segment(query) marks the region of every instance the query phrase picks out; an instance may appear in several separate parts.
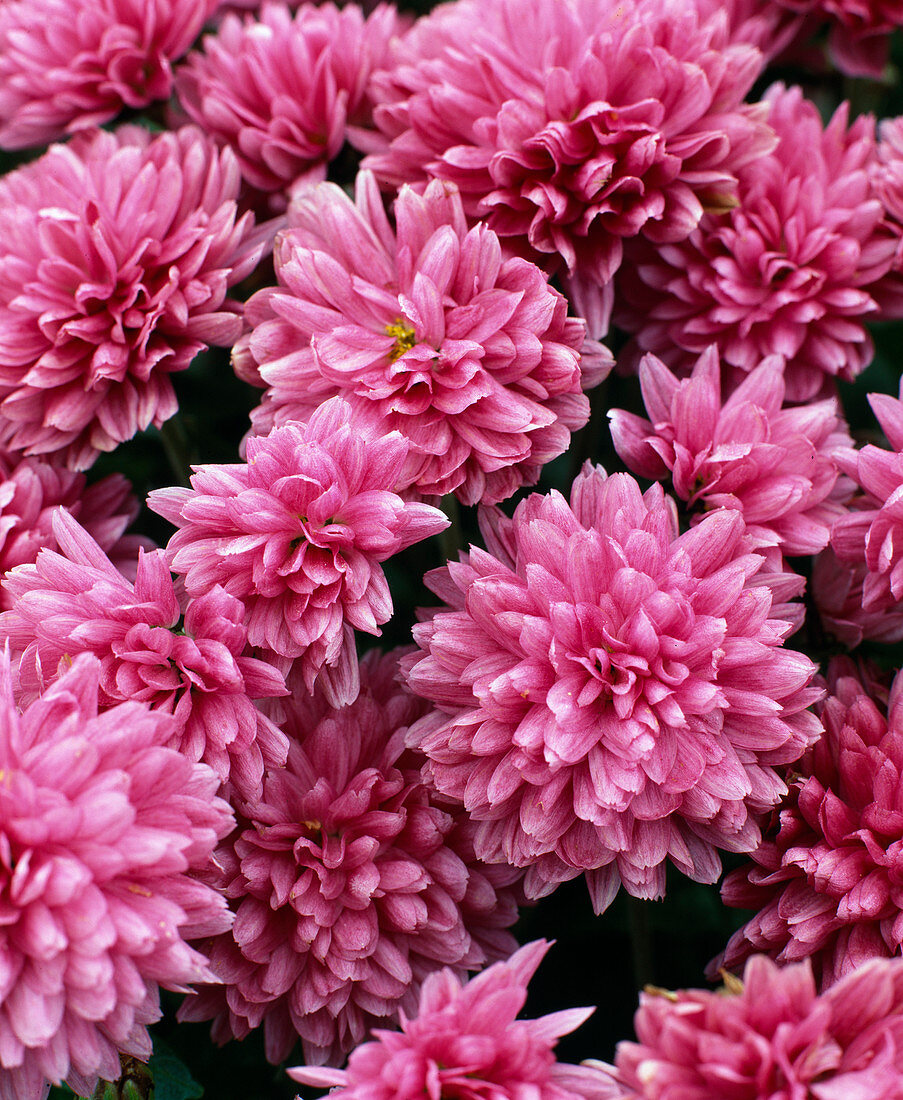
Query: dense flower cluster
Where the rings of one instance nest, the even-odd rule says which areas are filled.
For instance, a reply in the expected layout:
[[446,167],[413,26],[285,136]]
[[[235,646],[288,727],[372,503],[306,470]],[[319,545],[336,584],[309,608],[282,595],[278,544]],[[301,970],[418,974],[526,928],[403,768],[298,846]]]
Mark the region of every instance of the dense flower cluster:
[[120,1051],[145,1059],[151,1052],[147,1026],[159,1016],[158,985],[175,990],[211,977],[206,961],[185,940],[224,931],[232,921],[222,896],[195,876],[207,867],[215,844],[234,823],[228,805],[214,796],[218,783],[212,771],[167,747],[173,720],[138,703],[123,703],[98,715],[98,661],[85,655],[38,700],[20,713],[12,702],[8,658],[0,664],[0,856],[0,1098],[25,1100],[44,1095],[43,1081],[67,1081],[79,1095],[90,1096],[97,1075],[114,1081],[120,1074]]
[[[213,1040],[241,1039],[258,1028],[266,1056],[277,1063],[298,1047],[308,1064],[293,1073],[348,1100],[903,1100],[903,390],[895,357],[903,328],[903,122],[890,31],[903,26],[903,0],[0,0],[0,1100],[45,1100],[53,1082],[86,1093],[166,1092],[164,1050],[147,1065],[160,987],[186,993],[181,1020],[212,1022]],[[616,1066],[559,1064],[555,1046],[584,1011],[535,984],[531,996],[547,1003],[517,1020],[557,915],[571,907],[568,952],[588,976],[603,967],[608,1019],[561,1043],[589,1054],[615,1043],[619,981],[694,986],[705,961],[748,967],[721,995],[649,989]],[[757,911],[727,944],[710,941],[722,851],[739,854],[722,896]],[[250,1083],[195,1058],[188,1028],[167,1035],[207,1091],[230,1094]],[[618,957],[629,919],[634,979]],[[137,515],[129,479],[157,515]],[[641,901],[670,894],[652,922]]]
[[467,504],[496,502],[537,479],[541,466],[567,449],[571,432],[585,424],[590,409],[580,385],[600,380],[612,364],[598,348],[592,377],[581,375],[580,354],[586,326],[567,314],[567,303],[536,266],[521,258],[504,259],[498,237],[483,224],[468,231],[457,190],[436,181],[421,195],[404,188],[395,205],[396,231],[389,225],[373,178],[363,173],[358,177],[356,205],[335,185],[325,184],[300,194],[289,215],[290,228],[275,247],[279,287],[261,292],[249,301],[246,315],[254,330],[235,356],[246,377],[260,377],[269,389],[253,420],[258,433],[285,422],[307,420],[318,404],[337,393],[348,399],[356,417],[378,432],[398,431],[411,444],[403,481],[425,496],[454,492]]
[[234,902],[234,929],[203,946],[222,985],[206,988],[183,1005],[182,1019],[215,1019],[214,1037],[222,1042],[264,1024],[267,1055],[274,1063],[286,1058],[300,1035],[308,1063],[337,1062],[365,1037],[369,1026],[396,1020],[399,1009],[412,1010],[420,985],[431,971],[448,964],[458,975],[511,952],[516,943],[505,930],[516,920],[515,870],[482,867],[474,860],[470,827],[462,815],[445,809],[419,778],[420,760],[404,750],[404,730],[426,707],[396,683],[397,653],[380,656],[372,650],[361,664],[361,691],[352,704],[335,710],[322,700],[292,699],[285,725],[291,739],[287,767],[267,772],[262,798],[243,808],[247,821],[217,854],[221,890]]
[[841,498],[853,490],[837,489],[839,452],[850,452],[853,444],[842,424],[836,397],[797,408],[783,408],[785,391],[782,360],[777,356],[761,362],[722,404],[720,363],[714,346],[700,356],[689,378],[681,381],[654,356],[645,356],[640,366],[640,379],[649,421],[622,410],[610,412],[612,436],[619,455],[636,475],[652,479],[670,477],[676,495],[698,509],[729,508],[740,510],[747,526],[766,544],[775,543],[788,555],[815,554],[827,547],[833,522],[846,513]]
[[91,652],[101,662],[100,703],[105,707],[133,699],[176,717],[171,741],[189,760],[210,764],[222,783],[231,782],[244,798],[259,795],[264,765],[284,764],[288,747],[286,738],[254,705],[251,699],[286,694],[282,676],[268,663],[243,656],[246,640],[242,602],[215,585],[193,600],[179,600],[162,550],[140,555],[134,585],[119,574],[97,543],[62,510],[53,519],[53,535],[60,552],[41,550],[35,564],[17,568],[2,582],[12,609],[0,616],[0,637],[6,638],[17,655],[18,690],[27,698],[36,698],[78,652]]
[[819,997],[807,962],[780,969],[765,957],[755,957],[746,965],[742,985],[732,979],[723,993],[699,990],[653,991],[642,994],[635,1021],[638,1042],[619,1043],[613,1075],[622,1087],[623,1100],[792,1100],[810,1097],[814,1100],[899,1100],[903,1095],[903,960],[874,960]]
[[380,101],[374,117],[383,139],[369,142],[374,151],[364,164],[390,185],[433,178],[453,182],[460,188],[469,217],[484,217],[492,230],[555,270],[562,268],[594,284],[606,284],[620,264],[623,240],[639,233],[658,243],[680,241],[696,226],[705,208],[729,206],[735,195],[737,169],[769,148],[773,141],[759,108],[741,102],[761,69],[761,54],[749,45],[731,43],[724,13],[703,15],[692,0],[627,0],[617,3],[585,0],[457,0],[420,21],[402,42],[396,66],[373,79]]
[[828,674],[830,693],[821,710],[825,733],[799,764],[789,794],[751,863],[731,873],[721,888],[726,904],[758,911],[732,938],[720,962],[732,969],[752,952],[766,952],[782,963],[809,958],[818,983],[826,987],[872,957],[898,956],[903,942],[903,893],[901,889],[903,822],[900,807],[903,790],[903,679],[898,675],[889,692],[881,682],[861,675],[848,659],[833,661]]
[[606,907],[622,882],[636,897],[662,896],[667,858],[697,881],[714,881],[721,869],[716,849],[751,851],[760,840],[756,816],[774,805],[786,789],[773,765],[793,762],[819,733],[819,722],[806,708],[821,692],[808,686],[815,668],[806,657],[780,647],[790,625],[771,617],[774,576],[761,576],[763,559],[751,551],[740,513],[721,508],[680,536],[673,511],[658,485],[643,496],[633,478],[588,467],[574,483],[569,504],[557,493],[527,497],[509,520],[499,512],[486,512],[482,529],[490,552],[475,549],[426,579],[446,605],[413,632],[424,653],[405,660],[410,687],[437,706],[409,730],[408,741],[429,757],[428,776],[442,793],[460,800],[477,823],[477,855],[529,868],[525,890],[536,897],[584,871],[597,911]]
[[151,492],[148,504],[179,528],[167,544],[171,568],[184,576],[188,594],[199,598],[218,584],[244,604],[248,643],[272,653],[285,671],[299,657],[308,693],[318,678],[336,704],[350,701],[356,693],[357,667],[353,629],[376,634],[392,613],[391,595],[379,563],[404,548],[443,529],[449,522],[437,508],[404,501],[396,492],[409,446],[397,432],[385,435],[352,419],[348,404],[338,397],[319,406],[305,426],[291,423],[247,444],[247,463],[197,467],[190,489],[172,488]]
[[740,372],[750,372],[767,356],[777,354],[787,359],[787,396],[796,402],[816,397],[827,375],[852,380],[870,361],[874,349],[862,321],[879,310],[869,287],[889,271],[896,248],[894,236],[882,223],[885,210],[873,191],[870,173],[875,156],[874,122],[863,115],[848,126],[848,107],[841,106],[825,128],[815,105],[797,89],[774,85],[766,95],[769,122],[780,138],[776,150],[739,169],[738,204],[728,213],[706,215],[685,241],[656,249],[647,243],[634,246],[619,289],[623,298],[614,315],[635,337],[641,349],[654,352],[671,365],[686,367],[713,341],[725,362]]
[[169,96],[173,85],[171,62],[185,53],[220,0],[5,0],[0,6],[0,148],[15,149],[40,145],[74,131],[85,129],[112,120],[124,107],[140,108]]
[[97,457],[151,424],[159,426],[176,411],[176,401],[169,374],[186,368],[197,353],[211,343],[231,344],[241,332],[241,321],[225,293],[258,262],[264,245],[251,235],[250,215],[235,219],[240,176],[231,152],[217,153],[212,143],[191,127],[154,137],[139,127],[122,127],[114,133],[95,131],[51,148],[43,157],[0,179],[0,443],[28,454],[52,454],[73,469],[85,469]]
[[235,152],[245,181],[261,191],[283,191],[312,168],[324,171],[327,163],[341,151],[348,123],[367,123],[370,110],[368,87],[370,72],[387,59],[389,44],[401,28],[394,9],[383,4],[365,20],[361,9],[352,5],[341,9],[330,3],[302,3],[294,15],[286,4],[267,0],[255,16],[226,14],[216,32],[203,40],[203,52],[193,52],[177,74],[176,86],[180,104],[199,126]]
[[340,1087],[331,1094],[338,1100],[414,1100],[421,1097],[453,1095],[461,1100],[525,1096],[533,1100],[602,1100],[612,1094],[600,1069],[557,1063],[552,1049],[559,1038],[581,1025],[593,1009],[570,1009],[535,1020],[516,1019],[526,1000],[528,983],[549,947],[540,940],[518,950],[507,961],[496,963],[463,986],[455,972],[447,968],[426,978],[413,1019],[402,1014],[400,1032],[381,1030],[351,1054],[347,1070],[290,1068],[289,1076],[303,1084]]

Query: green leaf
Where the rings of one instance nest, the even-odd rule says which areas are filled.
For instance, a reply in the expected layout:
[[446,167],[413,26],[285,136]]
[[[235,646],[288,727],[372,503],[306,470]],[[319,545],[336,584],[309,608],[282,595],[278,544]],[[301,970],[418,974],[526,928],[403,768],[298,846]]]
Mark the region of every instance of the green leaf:
[[154,1100],[195,1100],[203,1096],[203,1088],[192,1076],[188,1068],[168,1045],[161,1040],[155,1039],[154,1052],[149,1062],[149,1067],[152,1073],[154,1082]]

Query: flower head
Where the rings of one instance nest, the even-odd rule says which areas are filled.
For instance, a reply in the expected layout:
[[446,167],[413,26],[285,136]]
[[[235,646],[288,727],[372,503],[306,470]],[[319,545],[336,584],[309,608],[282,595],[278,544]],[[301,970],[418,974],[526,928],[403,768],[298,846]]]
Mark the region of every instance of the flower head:
[[3,931],[0,979],[0,1096],[7,1100],[41,1096],[43,1081],[68,1082],[78,1095],[90,1095],[95,1078],[117,1079],[120,1051],[146,1059],[152,1050],[146,1026],[159,1017],[158,986],[177,990],[212,977],[205,958],[187,944],[186,939],[223,932],[232,921],[222,897],[195,875],[207,867],[214,845],[234,824],[228,805],[216,797],[217,779],[205,765],[193,764],[167,745],[173,720],[138,703],[126,702],[97,714],[99,662],[84,655],[41,698],[19,713],[11,696],[8,659],[0,670],[0,904]]
[[401,1031],[376,1030],[373,1039],[352,1051],[347,1070],[297,1068],[287,1071],[293,1079],[308,1085],[338,1085],[336,1100],[419,1100],[423,1097],[453,1096],[459,1100],[525,1096],[533,1100],[594,1100],[611,1095],[599,1070],[556,1062],[553,1050],[558,1038],[576,1029],[594,1010],[573,1008],[534,1020],[516,1019],[527,998],[527,985],[550,945],[538,940],[518,950],[508,960],[496,963],[464,985],[454,970],[445,969],[431,975],[425,980],[413,1018],[401,1014]]
[[[135,558],[139,548],[149,546],[149,540],[139,536],[125,536],[123,532],[137,515],[139,506],[126,479],[117,473],[88,486],[84,475],[51,465],[40,458],[27,457],[0,449],[0,575],[21,564],[32,563],[42,547],[57,548],[52,528],[52,516],[60,505],[76,518],[122,572],[133,575]],[[0,609],[8,609],[8,598],[4,590],[0,590]]]
[[652,991],[641,994],[635,1021],[638,1042],[619,1043],[614,1076],[623,1087],[624,1100],[799,1100],[899,1100],[903,1095],[903,960],[874,960],[818,996],[808,962],[780,968],[763,956],[748,961],[741,984],[733,978],[724,991],[680,990],[675,993]]
[[879,125],[879,140],[877,146],[877,161],[872,170],[872,181],[876,197],[880,200],[884,208],[885,221],[896,241],[896,250],[890,270],[869,289],[880,306],[882,318],[895,319],[903,317],[903,117],[884,119]]
[[848,105],[841,106],[825,128],[815,104],[805,99],[799,89],[774,85],[766,94],[770,123],[780,139],[775,150],[739,170],[738,204],[729,213],[707,215],[686,241],[658,249],[642,244],[635,246],[619,287],[624,299],[615,319],[635,335],[640,347],[684,368],[709,345],[716,342],[722,359],[739,372],[750,372],[771,354],[785,357],[787,398],[799,402],[816,396],[828,375],[851,380],[870,362],[873,348],[863,321],[879,310],[869,287],[890,269],[896,242],[882,222],[883,208],[873,191],[870,175],[875,157],[874,123],[862,115],[848,127]]
[[171,62],[186,52],[219,0],[5,0],[0,6],[0,148],[15,149],[40,145],[74,131],[85,129],[112,120],[124,108],[141,108],[169,97],[173,83]]
[[640,365],[642,393],[651,422],[619,409],[611,411],[612,435],[619,455],[636,475],[656,479],[669,475],[676,495],[691,505],[708,510],[719,507],[736,508],[764,542],[776,544],[788,555],[818,554],[829,542],[832,523],[846,511],[840,498],[846,491],[838,487],[837,452],[851,450],[852,443],[844,427],[836,397],[797,408],[782,408],[785,390],[782,359],[773,356],[754,369],[722,404],[721,369],[714,346],[700,356],[689,379],[679,381],[656,356],[646,355]]
[[122,127],[114,133],[95,131],[77,137],[0,180],[0,443],[30,455],[57,452],[69,468],[80,469],[151,423],[159,427],[177,408],[169,373],[186,368],[197,353],[211,343],[231,344],[242,331],[236,305],[226,298],[227,288],[253,269],[264,243],[250,236],[250,215],[235,220],[240,176],[232,153],[216,148],[192,126],[154,137],[139,127]]
[[373,81],[381,101],[374,118],[383,138],[367,144],[377,150],[364,163],[389,185],[439,178],[459,186],[469,218],[485,217],[490,229],[552,270],[560,268],[595,283],[607,283],[621,262],[622,241],[640,233],[659,243],[684,239],[707,207],[721,208],[733,201],[738,166],[770,147],[773,139],[761,120],[761,110],[741,102],[758,74],[762,57],[753,46],[731,44],[725,14],[703,16],[692,1],[602,2],[591,0],[465,0],[441,8],[417,24],[398,47],[396,64]]
[[390,41],[400,28],[395,9],[383,4],[366,19],[356,4],[339,9],[334,3],[302,3],[294,15],[286,3],[266,2],[255,17],[226,14],[215,34],[204,38],[202,51],[192,52],[177,74],[176,85],[181,106],[205,131],[234,150],[245,181],[261,191],[282,191],[312,168],[322,168],[341,151],[348,122],[364,123],[370,115],[368,88],[370,72],[385,60]]
[[400,1009],[412,1009],[425,976],[445,964],[460,975],[510,952],[516,944],[505,930],[515,921],[517,895],[510,885],[521,876],[508,868],[482,868],[473,856],[470,824],[439,801],[420,779],[420,759],[404,751],[404,729],[425,707],[395,682],[398,655],[370,651],[361,663],[361,692],[352,704],[335,710],[322,698],[292,697],[285,726],[291,740],[287,767],[266,774],[262,799],[244,808],[247,821],[218,852],[222,885],[236,912],[233,931],[216,938],[204,949],[222,986],[208,987],[182,1005],[182,1019],[214,1019],[214,1039],[241,1038],[263,1023],[268,1058],[275,1063],[286,1057],[300,1034],[307,1062],[338,1061],[363,1038],[372,1024],[394,1022]]
[[[495,502],[537,479],[542,465],[567,449],[571,433],[587,421],[589,405],[581,390],[580,348],[584,341],[584,322],[567,317],[567,303],[535,265],[518,258],[503,260],[499,238],[483,224],[468,231],[456,189],[436,182],[421,195],[404,188],[395,205],[396,230],[391,229],[373,178],[363,173],[358,177],[356,205],[335,185],[325,184],[301,192],[289,214],[290,227],[276,247],[277,288],[260,292],[248,303],[247,318],[254,330],[234,359],[239,369],[269,386],[262,407],[253,417],[258,432],[292,420],[305,421],[320,402],[335,393],[344,396],[358,417],[380,432],[397,431],[411,444],[403,481],[425,496],[455,492],[464,503]],[[603,377],[611,365],[610,356],[593,380]]]
[[850,510],[838,519],[832,530],[831,546],[837,560],[833,569],[823,564],[816,577],[815,595],[823,616],[837,635],[856,645],[862,636],[883,640],[897,640],[900,636],[900,604],[903,597],[903,402],[884,394],[871,394],[869,401],[890,445],[891,450],[868,444],[858,451],[840,455],[841,465],[862,491],[852,500]]
[[187,593],[198,598],[218,584],[244,604],[248,643],[273,653],[287,671],[292,659],[300,658],[307,691],[325,668],[333,702],[349,701],[354,695],[356,661],[353,629],[376,634],[392,613],[391,594],[379,564],[400,550],[443,529],[449,522],[436,507],[403,501],[396,491],[409,446],[397,432],[386,435],[353,420],[348,403],[337,397],[319,406],[305,426],[291,423],[247,444],[247,463],[196,467],[189,489],[170,488],[150,493],[149,506],[179,527],[167,545],[171,567],[184,576]]
[[243,604],[215,585],[194,600],[179,600],[162,550],[140,555],[134,585],[121,576],[94,540],[62,510],[53,517],[53,535],[60,552],[43,550],[33,565],[20,567],[7,576],[3,586],[13,608],[0,617],[0,633],[20,656],[17,666],[19,690],[28,698],[37,697],[78,652],[93,652],[100,660],[100,704],[105,707],[133,699],[176,717],[171,743],[192,761],[203,760],[243,798],[259,795],[264,765],[282,765],[288,748],[285,736],[254,706],[251,699],[286,694],[283,679],[269,663],[243,656],[246,642]]
[[751,863],[730,873],[721,892],[725,903],[758,912],[734,935],[719,962],[732,969],[752,952],[766,952],[783,964],[809,958],[819,984],[826,987],[870,958],[899,955],[903,946],[903,811],[903,675],[898,674],[890,690],[873,676],[866,677],[847,659],[837,659],[828,667],[829,694],[820,711],[826,732],[796,767],[788,794]]
[[863,562],[852,563],[839,559],[830,546],[815,558],[812,575],[811,592],[823,626],[832,635],[849,647],[856,647],[865,639],[891,643],[903,640],[903,605],[886,590],[882,599],[864,606],[864,591],[869,574]]
[[633,478],[587,467],[572,488],[570,504],[557,493],[527,497],[510,519],[487,509],[482,522],[489,553],[476,548],[426,579],[447,605],[414,630],[423,653],[405,660],[410,688],[437,705],[410,729],[407,740],[428,756],[427,775],[441,793],[461,801],[477,824],[477,855],[527,868],[526,891],[536,897],[584,871],[597,911],[608,905],[621,882],[637,897],[662,895],[667,858],[696,880],[713,882],[721,869],[716,850],[751,851],[759,841],[757,816],[775,804],[786,789],[774,766],[795,760],[818,733],[819,721],[805,709],[821,692],[807,686],[815,670],[808,658],[780,647],[791,626],[773,615],[786,577],[765,571],[763,558],[752,552],[740,513],[721,508],[680,536],[673,507],[657,485],[643,495]]
[[779,5],[805,20],[803,27],[810,32],[816,26],[827,24],[829,31],[828,45],[833,62],[844,74],[880,79],[888,60],[890,37],[896,28],[903,27],[903,8],[899,0],[778,0]]

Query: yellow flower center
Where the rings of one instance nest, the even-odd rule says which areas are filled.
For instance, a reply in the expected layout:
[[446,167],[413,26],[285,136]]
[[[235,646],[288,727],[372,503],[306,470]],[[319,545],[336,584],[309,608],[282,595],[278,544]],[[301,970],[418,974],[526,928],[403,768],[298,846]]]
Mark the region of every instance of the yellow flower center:
[[389,354],[390,361],[394,362],[403,354],[415,346],[417,339],[415,331],[411,328],[399,317],[393,322],[385,326],[385,331],[387,335],[395,338],[395,342]]

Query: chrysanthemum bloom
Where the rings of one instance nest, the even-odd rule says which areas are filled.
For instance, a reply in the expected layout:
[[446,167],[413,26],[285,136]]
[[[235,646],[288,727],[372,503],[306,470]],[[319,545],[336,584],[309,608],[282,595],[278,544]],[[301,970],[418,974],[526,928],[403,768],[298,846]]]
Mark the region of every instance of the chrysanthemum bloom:
[[787,579],[764,571],[737,511],[720,509],[680,536],[673,504],[656,484],[644,496],[633,478],[587,466],[572,488],[570,505],[556,492],[523,500],[511,519],[487,508],[482,521],[489,552],[476,549],[426,580],[448,606],[414,629],[424,654],[403,661],[411,688],[437,705],[409,730],[408,741],[428,756],[427,775],[441,793],[461,801],[477,824],[477,856],[529,868],[525,882],[528,896],[540,896],[584,871],[597,912],[609,904],[621,883],[636,897],[658,897],[664,892],[666,859],[697,881],[714,881],[721,867],[716,850],[749,851],[759,843],[757,815],[772,807],[787,789],[774,767],[797,759],[821,728],[816,716],[805,709],[822,692],[808,686],[815,668],[805,656],[780,647],[791,625],[773,617],[773,591]]
[[[779,64],[823,72],[826,66],[823,43],[826,29],[828,52],[833,65],[847,75],[880,78],[887,63],[892,31],[903,24],[903,6],[899,0],[728,0],[725,6],[729,12],[735,40],[750,42],[760,48],[769,60],[777,59]],[[700,0],[707,7],[718,4],[718,0]]]
[[891,270],[870,289],[881,309],[880,319],[903,319],[903,117],[883,120],[879,125],[879,140],[877,144],[877,161],[872,170],[872,181],[875,194],[884,207],[886,223],[896,240],[897,246]]
[[207,868],[213,848],[234,823],[228,804],[215,797],[217,779],[211,771],[167,747],[173,719],[137,703],[124,703],[98,715],[98,661],[82,655],[48,692],[20,714],[12,700],[7,659],[0,675],[0,902],[3,933],[0,960],[0,1099],[25,1100],[43,1095],[42,1081],[68,1082],[77,1095],[90,1096],[93,1078],[117,1079],[120,1050],[146,1060],[152,1048],[146,1025],[159,1017],[158,986],[177,990],[212,978],[205,959],[185,940],[224,931],[232,918],[221,895],[194,876]]
[[218,584],[244,604],[248,642],[289,661],[276,662],[285,669],[298,657],[308,692],[324,670],[323,685],[336,705],[353,699],[356,687],[355,628],[375,635],[392,614],[391,594],[379,564],[408,546],[443,529],[449,522],[436,507],[405,501],[395,492],[410,448],[398,433],[385,434],[353,419],[348,403],[337,397],[319,406],[306,425],[290,424],[247,442],[247,463],[195,467],[190,488],[171,488],[153,491],[147,500],[152,508],[179,528],[167,544],[171,568],[184,576],[188,594],[198,598]]
[[762,540],[778,545],[787,555],[809,555],[821,551],[829,542],[832,523],[845,512],[837,486],[839,471],[835,455],[839,449],[852,450],[852,442],[844,426],[836,397],[799,408],[783,408],[784,393],[783,362],[778,356],[763,361],[722,404],[721,370],[716,347],[710,347],[698,360],[689,379],[679,381],[656,356],[646,355],[639,366],[644,402],[652,422],[619,409],[609,413],[615,449],[632,472],[648,479],[670,478],[676,495],[693,507],[709,510],[720,507],[737,509]]
[[397,654],[369,653],[361,662],[361,691],[354,703],[338,710],[297,695],[290,701],[285,728],[292,738],[287,767],[267,773],[262,800],[244,809],[249,821],[218,852],[223,888],[236,910],[234,929],[203,946],[222,985],[206,988],[183,1004],[181,1019],[214,1019],[214,1039],[242,1038],[263,1023],[268,1058],[275,1063],[286,1057],[300,1034],[308,1063],[336,1062],[365,1037],[370,1025],[394,1022],[400,1009],[411,1012],[425,975],[447,964],[459,975],[510,953],[517,944],[506,930],[517,917],[514,883],[521,875],[509,868],[484,868],[474,860],[469,821],[447,808],[420,780],[420,758],[404,750],[404,730],[426,707],[396,682]]
[[680,990],[674,993],[658,990],[642,993],[634,1022],[638,1041],[619,1043],[613,1077],[622,1085],[624,1100],[777,1100],[901,1100],[903,1096],[903,960],[874,960],[818,996],[808,961],[781,969],[766,957],[754,957],[746,966],[742,983],[732,978],[724,991]]
[[[87,487],[84,475],[51,465],[38,458],[27,458],[0,448],[0,574],[22,564],[33,562],[42,547],[56,548],[56,542],[52,530],[52,514],[59,505],[65,507],[106,552],[121,571],[134,576],[134,561],[141,546],[150,546],[150,541],[140,536],[126,536],[122,534],[138,513],[139,505],[126,479],[118,474],[111,475]],[[7,609],[10,603],[5,593],[0,589],[0,609]]]
[[347,122],[367,123],[372,108],[367,93],[371,71],[386,62],[389,43],[401,27],[394,9],[384,4],[367,19],[355,4],[341,10],[332,3],[301,5],[294,16],[286,3],[264,3],[256,17],[227,14],[215,33],[203,39],[203,52],[193,52],[175,77],[181,107],[209,134],[235,151],[245,181],[263,192],[286,190],[297,178],[315,168],[322,168],[342,150]]
[[261,291],[248,302],[246,316],[254,331],[234,355],[237,370],[250,381],[257,377],[270,388],[253,419],[257,432],[291,421],[304,421],[324,398],[341,393],[375,432],[399,431],[411,444],[404,480],[426,496],[453,492],[465,503],[496,502],[537,479],[541,466],[567,449],[571,433],[587,421],[589,406],[580,384],[601,380],[612,363],[609,356],[587,380],[581,377],[580,350],[586,333],[583,321],[567,317],[567,303],[535,265],[519,258],[503,259],[498,237],[483,224],[468,230],[456,189],[436,181],[421,195],[404,188],[395,205],[396,230],[391,229],[373,178],[364,172],[358,177],[356,205],[335,185],[323,184],[301,192],[289,213],[290,228],[275,247],[279,287]]
[[896,28],[903,27],[903,4],[898,0],[777,0],[778,5],[804,18],[803,29],[808,32],[826,22],[829,28],[828,45],[832,59],[838,68],[847,75],[880,78],[887,63],[891,35]]
[[722,898],[729,905],[758,911],[733,937],[718,962],[732,969],[753,952],[766,952],[782,963],[810,958],[817,981],[826,987],[869,958],[899,955],[903,944],[903,754],[903,675],[897,674],[888,697],[885,685],[866,681],[849,659],[833,661],[828,672],[829,694],[822,709],[825,734],[803,758],[786,799],[751,863],[732,872],[723,883]]
[[622,240],[641,233],[658,244],[685,239],[706,208],[722,209],[734,201],[737,168],[774,144],[759,107],[741,103],[761,69],[762,57],[753,46],[731,43],[728,16],[723,12],[701,16],[693,0],[563,0],[458,0],[420,21],[399,46],[395,66],[374,78],[375,120],[383,136],[366,142],[375,152],[364,163],[390,186],[436,178],[455,183],[461,190],[467,216],[486,219],[490,229],[552,270],[563,269],[595,284],[606,284],[621,262]]
[[569,1009],[536,1019],[516,1019],[527,999],[527,986],[550,945],[541,939],[521,948],[505,961],[496,963],[464,985],[454,970],[444,969],[425,979],[414,1016],[401,1015],[401,1031],[376,1030],[373,1039],[353,1051],[346,1070],[297,1067],[287,1071],[299,1083],[322,1087],[339,1086],[331,1095],[338,1100],[418,1100],[429,1097],[454,1097],[458,1100],[483,1100],[522,1097],[532,1100],[592,1100],[613,1095],[606,1079],[598,1069],[559,1063],[553,1051],[558,1039],[579,1027],[594,1009]]
[[892,450],[868,444],[856,452],[840,456],[841,465],[863,491],[853,502],[851,510],[839,519],[832,530],[831,543],[834,554],[849,568],[860,571],[863,566],[861,600],[864,613],[895,609],[903,599],[903,402],[884,394],[871,394],[868,399]]
[[160,426],[177,408],[169,373],[186,368],[197,353],[211,343],[231,344],[243,329],[235,304],[226,298],[227,288],[250,272],[260,255],[264,244],[251,234],[250,214],[235,220],[240,175],[232,152],[216,148],[193,126],[154,137],[139,127],[122,127],[115,133],[96,131],[52,147],[43,157],[0,179],[0,443],[29,454],[57,453],[57,460],[78,470],[150,424]]
[[849,647],[855,647],[865,639],[891,643],[903,640],[903,604],[892,596],[888,587],[881,598],[871,600],[868,607],[864,607],[863,594],[869,574],[861,555],[856,562],[841,561],[829,546],[815,558],[812,574],[811,587],[812,597],[825,630]]
[[874,121],[862,115],[847,127],[848,105],[842,105],[825,128],[816,107],[797,89],[774,85],[764,97],[770,106],[769,121],[779,136],[778,148],[740,170],[739,204],[729,213],[706,215],[686,241],[654,249],[641,243],[634,246],[618,287],[624,298],[616,313],[616,321],[635,335],[639,346],[684,369],[714,341],[726,363],[744,373],[756,368],[767,355],[778,354],[787,360],[787,399],[805,401],[818,393],[828,375],[851,380],[869,363],[874,349],[863,322],[879,310],[868,286],[888,272],[897,242],[883,223],[883,208],[872,189],[870,173],[875,157]]
[[140,554],[134,586],[120,575],[98,544],[62,509],[53,518],[53,535],[60,552],[42,550],[33,565],[24,565],[9,573],[2,584],[13,609],[0,616],[0,635],[19,656],[17,688],[29,699],[37,697],[80,652],[94,653],[101,661],[99,704],[104,708],[131,699],[176,717],[171,744],[193,761],[203,760],[243,798],[259,796],[264,766],[285,763],[287,738],[252,704],[252,699],[286,694],[283,678],[270,664],[241,655],[245,648],[244,607],[240,601],[214,585],[194,600],[179,600],[162,550]]
[[5,0],[0,6],[0,148],[13,149],[42,145],[64,134],[110,121],[124,108],[141,108],[169,97],[173,83],[171,62],[185,53],[198,35],[207,16],[218,4],[218,0]]

